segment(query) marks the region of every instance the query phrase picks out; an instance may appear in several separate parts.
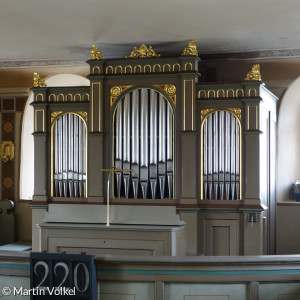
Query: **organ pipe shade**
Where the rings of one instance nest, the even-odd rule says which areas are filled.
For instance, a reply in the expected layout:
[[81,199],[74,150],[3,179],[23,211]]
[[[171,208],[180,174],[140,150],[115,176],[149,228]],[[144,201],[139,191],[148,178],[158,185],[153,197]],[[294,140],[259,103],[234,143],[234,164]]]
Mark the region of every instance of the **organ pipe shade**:
[[123,198],[150,198],[154,199],[161,198],[173,198],[173,159],[174,155],[173,151],[174,119],[172,107],[162,94],[152,89],[138,89],[128,93],[121,99],[116,108],[114,118],[114,166],[119,169],[131,169],[133,172],[116,172],[114,176],[114,197]]
[[240,199],[240,126],[237,118],[232,113],[225,111],[216,111],[208,116],[205,120],[203,126],[203,200],[235,200]]
[[53,130],[54,146],[53,150],[54,160],[54,172],[53,176],[54,182],[54,197],[84,197],[86,189],[86,127],[84,121],[78,116],[71,113],[67,113],[58,118],[55,123]]

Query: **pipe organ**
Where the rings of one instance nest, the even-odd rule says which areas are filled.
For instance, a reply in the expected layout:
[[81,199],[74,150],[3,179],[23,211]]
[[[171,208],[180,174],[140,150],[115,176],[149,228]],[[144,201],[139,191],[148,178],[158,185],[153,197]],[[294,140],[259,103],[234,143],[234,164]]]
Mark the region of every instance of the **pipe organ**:
[[53,156],[54,162],[54,172],[53,176],[54,180],[54,193],[55,197],[84,197],[86,193],[86,165],[85,161],[86,155],[86,127],[84,121],[76,114],[67,113],[59,117],[54,124],[54,133],[53,137],[54,143],[54,152]]
[[217,111],[210,114],[204,122],[203,125],[203,187],[204,191],[203,200],[236,200],[240,199],[240,125],[236,116],[227,111]]
[[126,94],[117,106],[114,120],[115,140],[115,155],[114,164],[117,169],[132,169],[132,172],[116,172],[115,177],[115,196],[119,198],[144,198],[142,199],[172,198],[173,192],[173,112],[170,105],[163,95],[153,89],[138,89]]
[[[276,137],[276,97],[266,88],[261,80],[259,65],[254,65],[245,79],[242,73],[240,83],[203,83],[198,70],[200,64],[205,73],[206,63],[199,59],[195,41],[191,41],[181,54],[175,57],[164,57],[157,54],[154,49],[145,45],[134,49],[130,55],[119,59],[104,59],[97,47],[93,47],[91,58],[88,62],[90,69],[89,80],[91,86],[63,87],[47,87],[42,79],[36,74],[33,88],[35,160],[35,176],[33,200],[37,203],[67,203],[71,205],[80,203],[84,222],[90,223],[88,213],[104,210],[106,202],[118,206],[118,211],[127,205],[156,207],[169,206],[186,222],[185,240],[188,254],[221,255],[250,255],[271,253],[274,245],[271,229],[274,220],[275,194],[275,161],[270,153]],[[103,169],[113,171],[108,185]],[[94,211],[90,205],[88,210],[84,208],[86,203],[97,206]]]

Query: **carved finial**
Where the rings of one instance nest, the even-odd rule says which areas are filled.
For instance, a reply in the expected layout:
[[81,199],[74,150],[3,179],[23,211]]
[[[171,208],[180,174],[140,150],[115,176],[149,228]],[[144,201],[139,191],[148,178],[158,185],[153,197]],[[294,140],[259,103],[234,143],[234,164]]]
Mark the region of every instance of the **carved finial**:
[[198,56],[198,52],[196,42],[195,40],[191,40],[188,46],[188,47],[185,48],[181,55],[184,56]]
[[160,55],[155,52],[151,46],[150,45],[148,49],[145,44],[142,44],[138,50],[137,47],[134,47],[134,49],[131,53],[130,56],[126,56],[126,58],[147,58],[156,57],[160,57]]
[[45,83],[45,80],[41,78],[39,74],[36,72],[34,72],[33,81],[33,83],[34,87],[47,86]]
[[102,60],[103,58],[102,54],[97,48],[95,45],[92,45],[91,50],[91,60]]
[[243,80],[251,80],[262,81],[262,80],[260,72],[260,65],[258,64],[254,64],[250,72],[248,72],[246,78]]

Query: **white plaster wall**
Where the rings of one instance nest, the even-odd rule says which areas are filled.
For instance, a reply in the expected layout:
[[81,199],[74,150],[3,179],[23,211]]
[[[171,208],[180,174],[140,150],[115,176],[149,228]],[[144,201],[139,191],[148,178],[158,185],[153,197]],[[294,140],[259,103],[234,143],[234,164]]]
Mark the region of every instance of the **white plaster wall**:
[[278,163],[277,174],[277,201],[280,202],[291,200],[295,201],[291,192],[291,186],[294,181],[300,181],[300,77],[298,77],[288,88],[283,98],[279,108],[278,125],[278,154],[277,159]]

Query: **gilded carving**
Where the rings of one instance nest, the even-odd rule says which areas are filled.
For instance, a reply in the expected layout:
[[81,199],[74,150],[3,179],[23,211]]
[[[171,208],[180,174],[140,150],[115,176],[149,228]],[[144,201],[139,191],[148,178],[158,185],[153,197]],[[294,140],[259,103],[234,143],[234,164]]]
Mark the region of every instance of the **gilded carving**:
[[241,113],[242,113],[240,108],[227,108],[227,110],[231,112],[240,120],[241,120]]
[[198,52],[196,42],[195,40],[191,40],[189,44],[184,50],[182,53],[182,56],[198,56]]
[[156,53],[152,47],[150,46],[148,49],[147,46],[144,44],[142,44],[138,50],[137,47],[134,47],[134,49],[131,53],[130,56],[126,56],[126,58],[145,58],[160,57],[160,55],[156,54]]
[[113,103],[119,95],[127,89],[133,86],[131,85],[127,85],[129,86],[113,86],[110,90],[110,105],[112,106]]
[[14,145],[12,141],[4,141],[1,143],[0,154],[0,158],[5,162],[7,162],[13,159],[14,157]]
[[45,80],[41,78],[39,74],[36,72],[34,72],[33,79],[33,83],[34,87],[46,86],[45,81]]
[[118,97],[120,95],[121,91],[121,87],[117,86],[113,86],[110,90],[110,92],[111,96],[116,97]]
[[201,122],[213,111],[215,111],[215,109],[202,109],[201,112]]
[[91,60],[102,60],[103,58],[102,54],[97,48],[95,45],[92,45],[91,50]]
[[260,65],[258,64],[254,64],[250,72],[248,72],[246,78],[243,80],[251,80],[262,81],[262,80],[260,72]]
[[166,86],[165,84],[164,91],[170,96],[172,96],[176,94],[176,87],[172,84],[167,84]]
[[58,112],[52,112],[51,115],[51,125],[55,119],[64,112],[60,111],[56,111]]
[[82,117],[82,118],[85,122],[86,124],[87,122],[87,114],[88,116],[87,112],[83,111],[80,111],[76,112],[76,114]]

